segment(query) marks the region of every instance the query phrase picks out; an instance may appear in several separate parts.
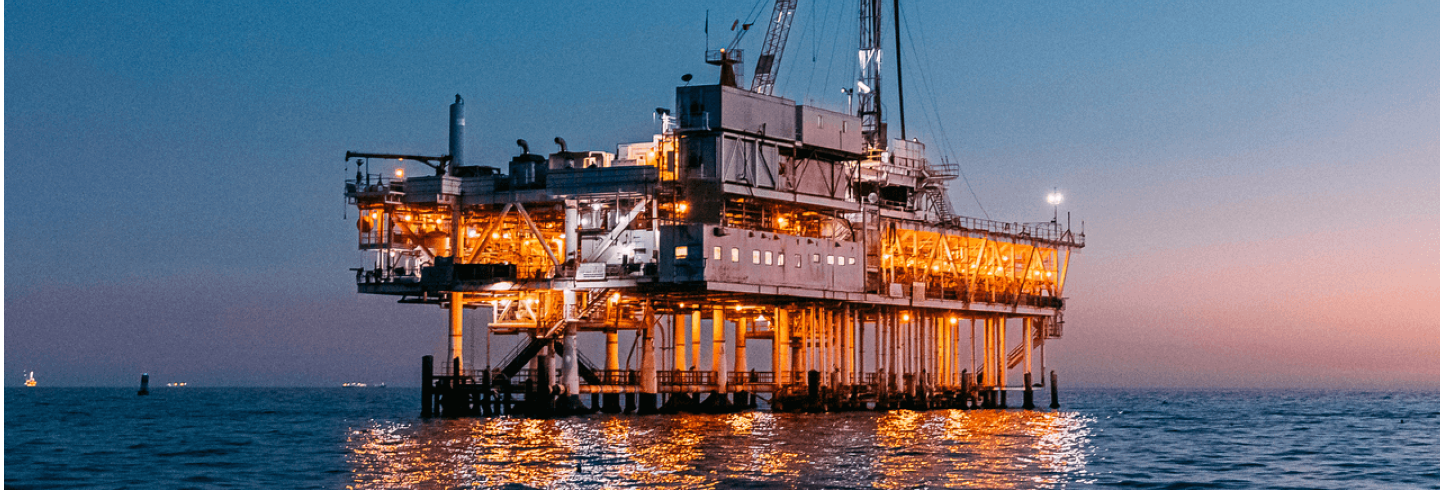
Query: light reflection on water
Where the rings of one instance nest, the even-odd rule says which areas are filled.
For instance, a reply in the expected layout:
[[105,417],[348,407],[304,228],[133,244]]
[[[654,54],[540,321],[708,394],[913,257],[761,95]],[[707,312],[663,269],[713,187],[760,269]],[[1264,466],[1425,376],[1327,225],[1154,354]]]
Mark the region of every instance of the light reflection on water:
[[938,486],[980,488],[1051,488],[1085,480],[1091,420],[1073,413],[1010,411],[895,411],[883,413],[795,414],[752,412],[725,415],[603,416],[546,420],[501,418],[427,421],[415,423],[381,422],[353,430],[347,442],[353,475],[351,488],[482,488],[509,485],[550,488],[796,486],[907,488]]

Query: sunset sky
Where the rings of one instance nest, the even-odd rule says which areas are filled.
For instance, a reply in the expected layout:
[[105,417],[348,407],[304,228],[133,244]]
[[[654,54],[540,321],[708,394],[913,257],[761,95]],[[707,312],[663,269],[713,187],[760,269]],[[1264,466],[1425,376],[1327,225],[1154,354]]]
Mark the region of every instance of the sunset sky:
[[[333,385],[353,379],[417,385],[418,357],[444,350],[444,311],[356,293],[351,270],[363,261],[341,191],[355,169],[341,161],[347,150],[444,155],[448,105],[458,92],[468,101],[468,163],[503,167],[524,137],[543,153],[558,134],[574,149],[615,151],[615,144],[650,140],[655,107],[670,107],[682,74],[714,84],[717,69],[703,63],[707,11],[712,49],[729,43],[733,20],[759,18],[741,46],[758,56],[770,6],[746,2],[650,1],[621,6],[559,2],[327,2],[21,2],[5,4],[4,303],[5,385],[14,387],[30,369],[45,386],[131,385],[139,373],[199,385]],[[1070,270],[1065,338],[1050,345],[1050,363],[1070,386],[1440,388],[1440,41],[1440,2],[1135,2],[911,2],[902,7],[907,132],[929,143],[930,157],[959,161],[967,178],[952,185],[951,200],[962,214],[1020,223],[1050,220],[1045,195],[1054,187],[1067,196],[1059,211],[1087,234]],[[843,111],[856,69],[854,3],[801,1],[775,94]],[[898,124],[892,33],[886,32],[885,110],[893,133]]]

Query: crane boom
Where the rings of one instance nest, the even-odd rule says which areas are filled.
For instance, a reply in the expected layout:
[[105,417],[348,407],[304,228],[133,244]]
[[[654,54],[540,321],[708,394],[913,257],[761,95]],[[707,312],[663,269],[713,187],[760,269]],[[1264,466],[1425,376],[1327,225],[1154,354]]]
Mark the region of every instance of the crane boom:
[[756,61],[752,87],[753,92],[768,95],[772,95],[780,60],[783,54],[785,46],[796,8],[797,0],[775,0],[774,8],[762,53]]

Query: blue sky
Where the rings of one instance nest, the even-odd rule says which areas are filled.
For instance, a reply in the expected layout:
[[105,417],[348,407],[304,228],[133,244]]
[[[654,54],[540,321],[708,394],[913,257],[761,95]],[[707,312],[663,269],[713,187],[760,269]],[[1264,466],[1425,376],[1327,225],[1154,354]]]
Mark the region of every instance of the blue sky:
[[[469,161],[500,166],[523,137],[545,152],[558,134],[576,148],[614,151],[614,144],[650,139],[653,108],[670,106],[682,73],[713,84],[715,69],[703,63],[707,9],[712,48],[729,41],[729,23],[754,11],[753,2],[638,2],[623,7],[555,2],[491,5],[472,3],[108,2],[19,2],[5,6],[5,381],[13,385],[24,368],[57,385],[131,384],[136,372],[153,371],[203,384],[328,384],[358,377],[410,383],[416,359],[443,343],[443,313],[355,294],[349,268],[361,263],[341,195],[345,150],[445,153],[447,105],[457,92],[467,98]],[[1440,4],[1433,2],[1204,2],[915,2],[902,7],[907,125],[932,151],[961,163],[974,194],[958,184],[950,195],[961,213],[1009,221],[1047,221],[1046,191],[1059,186],[1076,223],[1085,222],[1089,245],[1073,262],[1066,338],[1052,347],[1052,363],[1075,384],[1170,386],[1440,386],[1440,358],[1436,244],[1440,242],[1440,82]],[[853,3],[801,3],[775,93],[795,100],[843,109],[855,67]],[[884,81],[888,121],[896,129],[893,62]],[[758,53],[768,6],[742,47]]]

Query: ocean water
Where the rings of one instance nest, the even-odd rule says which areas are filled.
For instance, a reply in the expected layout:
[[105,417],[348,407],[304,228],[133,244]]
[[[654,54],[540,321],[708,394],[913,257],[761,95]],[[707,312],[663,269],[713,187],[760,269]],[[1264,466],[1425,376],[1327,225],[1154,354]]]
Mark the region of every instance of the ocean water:
[[600,415],[550,420],[513,419],[422,420],[418,417],[419,389],[339,389],[157,388],[147,397],[137,397],[131,388],[6,388],[4,481],[7,489],[345,488],[379,489],[672,487],[676,488],[1435,488],[1440,489],[1440,392],[1379,393],[1300,391],[1137,391],[1073,390],[1062,392],[1062,410],[906,411],[827,414],[777,414],[760,411],[726,415],[635,416]]

